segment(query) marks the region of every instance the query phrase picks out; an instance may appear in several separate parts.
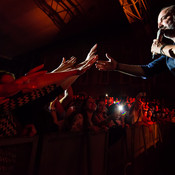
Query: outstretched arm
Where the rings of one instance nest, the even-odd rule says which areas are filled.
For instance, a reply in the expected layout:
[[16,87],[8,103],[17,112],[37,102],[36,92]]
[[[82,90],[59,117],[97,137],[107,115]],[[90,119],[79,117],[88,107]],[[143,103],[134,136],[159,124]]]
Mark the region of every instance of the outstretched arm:
[[66,60],[63,56],[61,64],[54,70],[51,72],[51,73],[63,71],[69,70],[73,67],[76,62],[76,58],[74,57],[72,57],[68,60]]
[[0,84],[0,97],[8,97],[14,95],[20,91],[25,89],[32,90],[38,88],[35,86],[37,85],[32,83],[31,84],[30,79],[34,78],[39,77],[42,75],[46,74],[47,71],[39,70],[41,69],[45,66],[43,65],[39,65],[41,66],[38,66],[32,69],[25,75],[15,80],[15,78],[14,77],[14,81],[10,82],[11,83]]
[[79,75],[75,75],[70,77],[66,79],[61,83],[61,87],[64,89],[68,89],[79,76],[84,73],[97,61],[98,57],[99,56],[94,53],[96,53],[97,45],[96,43],[91,49],[86,58],[85,61],[82,62],[72,68],[73,70],[77,70],[78,68],[79,72]]
[[140,65],[135,65],[123,64],[118,62],[113,58],[107,54],[106,55],[106,56],[108,60],[109,61],[104,61],[98,60],[96,64],[96,68],[99,70],[106,71],[116,71],[132,76],[136,76],[140,77],[145,76],[145,75],[144,71]]
[[[92,47],[85,60],[85,61],[82,62],[75,66],[74,66],[76,59],[75,57],[71,57],[71,59],[66,62],[64,58],[60,66],[55,70],[51,72],[53,73],[48,73],[40,76],[35,79],[33,79],[33,82],[36,83],[36,86],[41,88],[42,87],[52,84],[60,85],[63,89],[65,89],[69,88],[74,81],[81,75],[84,73],[97,61],[98,57],[95,53],[96,52],[97,44]],[[63,70],[61,71],[58,70]],[[60,68],[62,69],[59,69]],[[32,83],[32,80],[31,81]]]

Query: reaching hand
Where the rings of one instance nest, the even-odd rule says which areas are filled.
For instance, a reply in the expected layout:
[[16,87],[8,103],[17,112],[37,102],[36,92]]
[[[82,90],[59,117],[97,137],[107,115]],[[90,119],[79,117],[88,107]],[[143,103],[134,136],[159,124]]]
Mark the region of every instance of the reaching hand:
[[100,61],[102,60],[97,61],[97,63],[95,65],[98,70],[109,71],[111,71],[116,70],[118,63],[115,59],[114,61],[114,58],[113,58],[107,54],[106,55],[106,56],[108,60],[109,61]]
[[68,60],[66,62],[65,58],[63,58],[61,63],[58,68],[57,68],[50,73],[60,72],[64,72],[69,71],[78,70],[78,74],[82,74],[83,73],[88,69],[95,63],[98,58],[97,55],[95,55],[97,48],[97,44],[95,44],[91,49],[88,54],[85,60],[85,61],[82,62],[76,65],[75,66],[76,61],[76,57],[73,56]]
[[65,71],[71,69],[69,68],[73,68],[72,67],[76,62],[76,58],[75,57],[71,57],[70,59],[66,61],[67,60],[63,57],[62,61],[58,68],[57,68],[50,73],[56,72]]
[[98,59],[98,55],[96,55],[97,48],[97,44],[95,44],[91,49],[86,58],[85,61],[82,62],[75,66],[75,68],[79,70],[81,75],[83,73],[90,68],[97,60]]
[[65,80],[65,81],[61,83],[61,87],[64,89],[65,89],[69,88],[72,84],[79,76],[80,75],[84,73],[88,69],[97,61],[98,57],[98,55],[95,55],[95,51],[97,47],[97,43],[96,45],[94,45],[88,54],[85,60],[85,61],[82,62],[75,66],[70,70],[74,70],[78,72],[77,73],[75,76],[70,77],[66,79]]
[[95,44],[91,49],[86,58],[85,61],[87,61],[93,58],[91,57],[95,57],[94,56],[97,51],[97,44]]
[[[41,70],[42,68],[44,68],[44,64],[40,65],[32,69],[26,75],[29,75],[32,76],[32,75],[35,76],[37,74],[38,75],[38,74],[45,74],[47,71],[39,71],[39,70]],[[38,71],[39,71],[39,72]]]
[[96,54],[93,58],[90,59],[92,60],[87,61],[85,64],[78,68],[79,72],[79,74],[83,74],[85,72],[97,61],[98,57]]

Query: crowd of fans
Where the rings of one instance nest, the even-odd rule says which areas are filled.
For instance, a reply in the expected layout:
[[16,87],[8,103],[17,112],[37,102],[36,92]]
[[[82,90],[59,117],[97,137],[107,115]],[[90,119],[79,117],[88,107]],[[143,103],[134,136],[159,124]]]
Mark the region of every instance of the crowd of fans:
[[140,93],[135,97],[128,97],[130,96],[119,98],[109,97],[107,96],[95,98],[91,97],[86,94],[73,95],[71,90],[69,90],[71,95],[66,94],[67,98],[63,97],[63,100],[58,97],[57,99],[50,103],[49,109],[51,114],[53,118],[53,122],[57,125],[59,132],[72,132],[93,131],[95,132],[103,130],[105,131],[122,128],[129,127],[135,124],[144,125],[148,127],[157,122],[174,122],[175,118],[175,108],[171,109],[164,105],[160,103],[160,101],[155,99],[151,100],[147,99],[146,93]]
[[16,80],[14,74],[4,71],[0,71],[0,136],[9,136],[22,135],[33,136],[37,134],[55,131],[64,132],[94,132],[103,131],[116,132],[120,133],[124,128],[136,124],[144,125],[148,127],[154,123],[164,121],[175,122],[175,118],[174,115],[175,111],[162,104],[157,100],[152,100],[148,99],[145,93],[140,93],[135,97],[119,97],[115,99],[107,96],[101,97],[91,97],[85,94],[74,95],[71,85],[74,81],[97,61],[98,57],[96,54],[97,45],[94,45],[83,62],[76,64],[76,58],[72,57],[67,61],[63,58],[62,62],[56,69],[51,72],[41,70],[44,65],[39,66],[31,70],[23,76],[17,79]]
[[[75,80],[95,63],[98,58],[95,54],[97,46],[96,44],[89,52],[85,61],[75,65],[76,58],[72,57],[67,61],[63,58],[62,62],[59,67],[52,71],[53,72],[42,71],[43,65],[36,67],[23,76],[17,79],[15,77],[12,73],[4,71],[0,71],[0,137],[15,136],[31,136],[43,134],[51,132],[68,133],[87,133],[91,132],[95,133],[103,131],[109,133],[109,145],[115,143],[125,132],[125,127],[130,127],[136,124],[143,125],[150,128],[151,125],[157,122],[175,122],[175,108],[171,109],[163,105],[157,100],[148,100],[145,93],[140,93],[135,97],[119,97],[117,98],[105,96],[98,97],[92,97],[85,93],[73,94],[72,84]],[[5,159],[1,159],[0,164],[0,174],[6,173],[10,167],[3,169]],[[0,157],[4,157],[4,150],[0,148]],[[7,155],[10,153],[7,149]],[[10,162],[13,158],[9,158]],[[10,173],[13,170],[9,170]]]

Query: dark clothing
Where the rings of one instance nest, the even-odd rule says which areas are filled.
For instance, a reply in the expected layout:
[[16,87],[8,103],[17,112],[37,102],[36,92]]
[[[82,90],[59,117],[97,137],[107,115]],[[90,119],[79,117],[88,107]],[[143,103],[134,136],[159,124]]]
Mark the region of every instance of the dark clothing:
[[34,101],[31,102],[25,105],[17,110],[15,110],[13,114],[14,114],[15,118],[24,126],[28,124],[34,124],[37,130],[38,134],[51,132],[53,131],[57,131],[58,129],[57,125],[54,124],[53,121],[52,117],[49,110],[48,109],[50,102],[52,101],[58,96],[62,93],[64,92],[62,88],[58,87],[51,92],[42,96]]
[[[153,76],[155,74],[162,72],[166,70],[169,70],[174,76],[175,74],[175,59],[173,58],[162,55],[162,56],[146,65],[141,65],[141,66],[143,69],[146,75],[147,76],[142,78],[147,78]],[[175,43],[174,44],[175,46]]]
[[19,93],[11,97],[8,97],[9,99],[10,100],[2,104],[0,104],[0,136],[12,136],[16,135],[16,124],[15,124],[13,116],[14,112],[18,113],[21,120],[23,124],[32,123],[32,119],[33,115],[30,114],[35,114],[36,110],[36,106],[39,111],[40,107],[52,100],[56,97],[61,93],[63,93],[63,89],[60,87],[56,87],[56,85],[51,85],[41,89],[37,89],[25,94]]

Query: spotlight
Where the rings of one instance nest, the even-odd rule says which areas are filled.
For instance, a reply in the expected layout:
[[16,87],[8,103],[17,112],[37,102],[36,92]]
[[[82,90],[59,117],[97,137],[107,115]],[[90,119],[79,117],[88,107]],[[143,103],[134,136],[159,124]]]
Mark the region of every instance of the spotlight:
[[123,111],[124,107],[123,109],[123,105],[118,105],[118,109],[119,111]]

